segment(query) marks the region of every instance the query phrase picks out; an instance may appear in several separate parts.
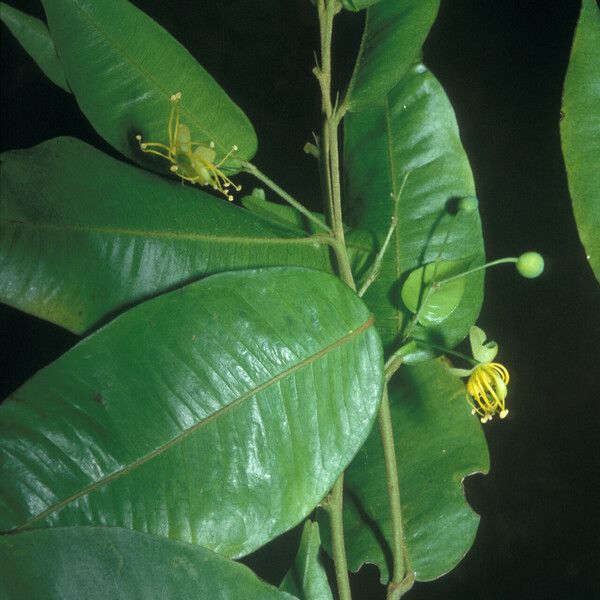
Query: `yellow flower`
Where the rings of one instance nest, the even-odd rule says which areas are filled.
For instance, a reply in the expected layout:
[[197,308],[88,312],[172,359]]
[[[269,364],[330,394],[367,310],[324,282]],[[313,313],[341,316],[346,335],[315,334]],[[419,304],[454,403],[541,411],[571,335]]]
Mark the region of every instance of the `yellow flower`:
[[142,151],[150,154],[154,154],[168,160],[171,164],[170,170],[179,176],[182,180],[203,186],[210,185],[225,196],[230,201],[234,200],[230,192],[230,187],[240,192],[241,186],[234,184],[223,172],[219,167],[239,148],[235,146],[220,160],[215,164],[216,154],[214,142],[209,143],[192,141],[189,127],[180,122],[179,102],[182,94],[179,92],[171,96],[171,110],[168,125],[168,144],[153,142],[143,142],[141,134],[136,136]]
[[470,343],[475,365],[472,369],[463,369],[449,368],[450,372],[461,377],[469,377],[466,388],[467,392],[467,400],[472,408],[472,414],[477,414],[483,424],[491,420],[494,414],[498,414],[501,419],[505,418],[509,412],[505,404],[509,374],[505,366],[496,362],[492,362],[498,351],[498,345],[494,342],[486,342],[486,334],[480,327],[472,326],[470,332]]
[[473,370],[467,382],[467,388],[468,400],[472,407],[472,414],[478,414],[482,423],[489,421],[494,414],[498,413],[501,419],[505,418],[509,412],[505,405],[505,399],[507,395],[507,385],[509,381],[509,374],[506,368],[500,363],[491,362],[477,365]]

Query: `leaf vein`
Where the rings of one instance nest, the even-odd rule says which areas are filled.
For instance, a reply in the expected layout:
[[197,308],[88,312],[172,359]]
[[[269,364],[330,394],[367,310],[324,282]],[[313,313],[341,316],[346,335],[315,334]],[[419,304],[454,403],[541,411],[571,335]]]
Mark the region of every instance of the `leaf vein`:
[[184,431],[159,447],[119,470],[88,485],[61,501],[56,503],[30,519],[22,525],[13,529],[12,533],[22,531],[28,528],[33,524],[60,510],[73,502],[118,479],[130,473],[175,446],[206,425],[232,410],[247,400],[253,398],[266,389],[278,383],[285,378],[312,364],[316,361],[364,332],[374,324],[374,318],[371,314],[368,319],[358,327],[312,355],[304,359],[252,389],[246,392],[230,403]]
[[217,243],[241,243],[290,244],[320,245],[320,242],[308,237],[296,238],[263,237],[253,236],[244,237],[240,236],[213,235],[190,232],[177,232],[169,231],[133,229],[114,227],[78,225],[70,224],[61,225],[50,223],[34,223],[14,220],[0,219],[0,224],[41,229],[51,229],[59,231],[69,231],[86,233],[109,234],[135,237],[162,238],[172,240],[203,241]]

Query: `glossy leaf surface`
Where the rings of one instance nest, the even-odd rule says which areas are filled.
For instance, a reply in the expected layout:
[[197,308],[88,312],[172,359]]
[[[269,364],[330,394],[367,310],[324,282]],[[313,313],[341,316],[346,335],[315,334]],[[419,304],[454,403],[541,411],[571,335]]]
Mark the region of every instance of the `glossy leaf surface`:
[[[345,120],[345,171],[349,225],[373,231],[381,244],[388,230],[393,209],[393,197],[399,194],[405,175],[409,174],[397,208],[398,223],[383,262],[380,276],[366,293],[365,300],[374,312],[384,344],[389,350],[401,342],[413,314],[401,301],[401,288],[411,271],[436,260],[441,253],[441,260],[468,260],[476,264],[483,262],[483,243],[478,212],[455,211],[456,199],[474,195],[474,182],[468,161],[460,141],[454,113],[442,88],[434,77],[422,64],[413,68],[387,97],[383,106],[347,116]],[[413,335],[450,348],[465,337],[478,315],[482,300],[482,276],[480,271],[465,278],[465,291],[456,310],[438,326],[414,328]],[[408,351],[406,360],[413,361],[431,357],[431,353],[416,349]]]
[[177,92],[183,93],[180,105],[182,122],[189,126],[193,140],[216,143],[217,158],[224,156],[236,144],[239,148],[235,155],[238,159],[250,159],[256,151],[257,142],[253,126],[217,83],[177,41],[157,23],[126,0],[99,2],[95,0],[43,0],[51,33],[70,86],[83,112],[100,135],[126,156],[161,173],[169,173],[169,163],[157,157],[156,161],[140,151],[134,135],[141,134],[146,141],[167,143],[167,124],[171,106],[170,97]]
[[199,190],[151,174],[111,158],[81,141],[71,138],[57,138],[30,149],[8,152],[2,156],[2,202],[0,206],[0,301],[60,325],[76,333],[82,333],[108,317],[148,297],[213,273],[244,268],[288,264],[327,270],[331,269],[328,247],[314,243],[301,232],[276,231],[249,212]]
[[579,234],[592,268],[600,282],[600,8],[595,0],[583,0],[581,12],[575,35],[563,93],[561,129],[562,146],[568,178],[569,188]]
[[[463,557],[473,543],[479,520],[465,500],[462,485],[465,476],[478,472],[487,472],[489,465],[488,451],[479,421],[471,413],[465,398],[465,388],[460,379],[449,374],[441,361],[437,360],[411,367],[402,367],[391,384],[390,394],[391,410],[396,445],[406,557],[418,581],[427,581],[439,577],[453,568]],[[388,581],[391,561],[391,520],[381,439],[377,426],[346,472],[344,518],[349,568],[356,572],[365,562],[379,566],[382,582]],[[323,512],[319,516],[325,548],[330,548],[328,522]]]
[[42,71],[52,82],[66,91],[70,92],[63,70],[57,55],[53,40],[45,23],[40,20],[12,7],[0,1],[0,18],[19,42],[24,49],[36,63]]
[[0,562],[3,572],[0,582],[0,596],[6,600],[42,599],[47,600],[130,600],[134,599],[193,600],[225,598],[229,600],[294,600],[292,596],[277,590],[257,578],[247,567],[224,558],[205,548],[118,528],[84,527],[38,530],[0,538]]
[[460,277],[429,291],[433,281],[439,282],[444,279],[458,275],[468,268],[468,261],[441,261],[437,263],[430,263],[411,272],[402,287],[401,298],[405,306],[412,312],[419,315],[418,321],[425,326],[433,326],[438,325],[448,318],[460,303],[465,290],[465,279]]
[[326,572],[320,557],[321,547],[318,523],[307,520],[304,526],[299,549],[294,564],[280,585],[280,589],[292,594],[300,600],[333,600]]
[[0,446],[2,453],[0,484],[0,530],[95,524],[125,527],[203,545],[233,558],[249,553],[302,520],[324,496],[367,437],[378,407],[382,386],[382,351],[372,318],[363,302],[337,278],[321,272],[295,268],[275,268],[219,274],[143,303],[119,317],[34,376],[0,406]]
[[365,27],[358,56],[345,99],[349,111],[360,111],[374,105],[380,105],[388,92],[400,81],[411,65],[419,59],[422,46],[438,12],[439,0],[383,0],[367,9]]

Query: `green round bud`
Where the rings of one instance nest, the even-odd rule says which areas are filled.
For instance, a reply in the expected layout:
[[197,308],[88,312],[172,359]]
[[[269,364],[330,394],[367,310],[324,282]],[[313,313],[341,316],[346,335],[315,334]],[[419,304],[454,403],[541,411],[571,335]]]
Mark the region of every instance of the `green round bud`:
[[542,256],[536,252],[526,252],[519,257],[516,266],[519,273],[526,278],[536,278],[544,271],[544,261]]
[[473,196],[467,196],[469,197],[464,197],[459,200],[458,205],[458,210],[463,211],[468,214],[468,213],[472,213],[477,210],[478,206],[478,199]]

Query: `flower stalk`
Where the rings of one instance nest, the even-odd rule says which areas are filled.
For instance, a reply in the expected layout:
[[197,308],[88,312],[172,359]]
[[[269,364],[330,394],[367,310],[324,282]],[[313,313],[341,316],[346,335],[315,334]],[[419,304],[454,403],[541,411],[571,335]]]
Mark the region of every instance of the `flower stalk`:
[[442,255],[448,240],[456,219],[450,225],[444,241],[435,262],[432,280],[426,290],[417,312],[413,317],[407,328],[403,338],[403,342],[410,338],[432,295],[443,286],[453,281],[460,279],[476,272],[481,271],[494,266],[504,264],[515,264],[517,270],[520,275],[526,278],[531,279],[538,277],[544,271],[544,261],[542,256],[536,252],[527,252],[517,257],[507,257],[491,261],[484,264],[467,270],[455,275],[442,279],[436,278]]
[[254,165],[248,162],[243,162],[243,169],[257,178],[289,204],[304,216],[320,228],[329,234],[333,233],[329,226],[328,226],[315,216],[300,203],[267,176]]

